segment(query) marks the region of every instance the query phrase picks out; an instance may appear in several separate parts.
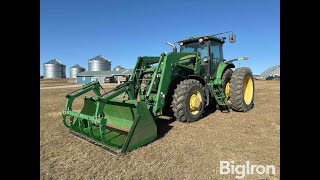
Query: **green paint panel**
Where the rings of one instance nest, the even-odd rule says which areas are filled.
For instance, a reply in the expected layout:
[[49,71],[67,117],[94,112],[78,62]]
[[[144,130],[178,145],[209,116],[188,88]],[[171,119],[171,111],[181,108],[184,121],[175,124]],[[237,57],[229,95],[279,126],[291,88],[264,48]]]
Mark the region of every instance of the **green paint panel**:
[[135,117],[137,113],[137,108],[135,104],[131,101],[111,101],[113,100],[109,101],[104,105],[103,112],[105,116],[105,119],[107,119],[107,126],[109,126],[120,129],[125,131],[129,131],[131,127]]
[[96,108],[96,102],[90,99],[85,99],[84,102],[84,106],[81,111],[80,113],[83,114],[91,116],[93,116],[95,112]]
[[137,109],[137,114],[140,116],[136,118],[134,123],[133,124],[134,128],[131,129],[128,136],[131,136],[129,141],[128,143],[127,141],[128,145],[127,151],[130,151],[146,144],[152,141],[157,138],[157,127],[155,123],[155,118],[149,111],[145,102],[138,102]]

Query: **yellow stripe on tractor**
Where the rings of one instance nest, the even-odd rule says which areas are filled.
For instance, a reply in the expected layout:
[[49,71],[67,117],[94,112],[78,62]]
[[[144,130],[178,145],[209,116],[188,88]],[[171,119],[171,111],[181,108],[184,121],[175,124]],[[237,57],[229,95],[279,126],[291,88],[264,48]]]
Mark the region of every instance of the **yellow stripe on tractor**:
[[250,58],[246,57],[240,57],[242,58],[237,58],[237,60],[248,60]]

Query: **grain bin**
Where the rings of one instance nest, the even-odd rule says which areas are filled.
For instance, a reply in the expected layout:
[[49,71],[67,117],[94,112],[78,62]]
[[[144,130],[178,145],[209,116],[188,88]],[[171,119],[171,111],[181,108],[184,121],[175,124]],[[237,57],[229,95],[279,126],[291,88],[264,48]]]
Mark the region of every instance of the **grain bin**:
[[77,76],[76,75],[81,72],[85,71],[85,68],[81,66],[78,64],[75,65],[70,68],[70,78],[76,78]]
[[88,62],[88,71],[110,71],[111,69],[111,61],[110,61],[106,59],[101,55],[99,55],[94,58],[90,59]]
[[115,71],[120,71],[122,69],[126,69],[124,68],[119,65],[115,67],[114,70]]
[[44,77],[45,79],[54,78],[66,78],[66,74],[65,72],[66,66],[56,59],[54,59],[49,61],[45,63],[44,64]]

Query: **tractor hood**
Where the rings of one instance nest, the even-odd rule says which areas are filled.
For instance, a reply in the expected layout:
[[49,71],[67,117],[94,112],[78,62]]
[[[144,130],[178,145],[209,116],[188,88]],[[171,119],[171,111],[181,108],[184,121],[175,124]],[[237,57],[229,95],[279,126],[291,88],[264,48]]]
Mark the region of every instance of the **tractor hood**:
[[[173,61],[177,60],[178,65],[179,64],[188,66],[192,68],[194,67],[195,59],[198,56],[200,56],[200,54],[196,52],[194,53],[185,53],[175,52],[171,52],[166,55],[167,56],[171,54],[176,58],[172,59],[168,59],[168,61]],[[144,73],[145,72],[153,72],[157,69],[158,63],[160,59],[160,56],[144,56],[143,58],[147,59],[145,61],[149,64],[153,64],[153,65],[149,67],[145,67]]]

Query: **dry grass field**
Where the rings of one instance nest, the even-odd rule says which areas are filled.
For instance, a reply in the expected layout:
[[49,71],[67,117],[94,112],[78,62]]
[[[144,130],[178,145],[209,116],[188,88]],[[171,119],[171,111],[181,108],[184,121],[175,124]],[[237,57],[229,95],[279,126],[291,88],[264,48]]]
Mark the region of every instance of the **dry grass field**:
[[[243,164],[249,160],[251,164],[276,165],[276,175],[246,175],[244,179],[279,179],[280,175],[280,81],[255,81],[255,105],[252,110],[246,113],[233,112],[229,113],[223,113],[219,111],[212,112],[202,119],[196,122],[188,124],[164,119],[158,119],[159,138],[147,145],[137,149],[124,156],[119,157],[112,155],[101,149],[78,139],[68,134],[68,130],[62,123],[61,113],[66,101],[65,94],[74,90],[79,87],[48,89],[40,89],[40,179],[215,179],[234,179],[235,175],[219,175],[219,162],[225,160],[231,160],[238,164]],[[40,80],[40,87],[69,85],[66,80]],[[83,101],[76,101],[73,109],[80,109]],[[107,90],[109,86],[104,86]]]
[[40,79],[40,87],[47,87],[60,86],[65,85],[69,85],[71,84],[67,83],[68,79]]

